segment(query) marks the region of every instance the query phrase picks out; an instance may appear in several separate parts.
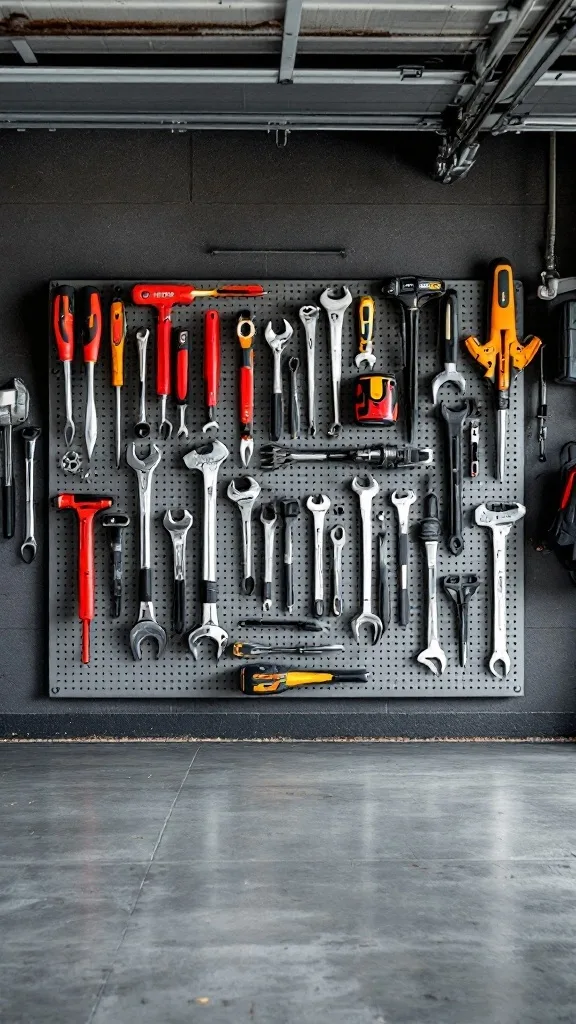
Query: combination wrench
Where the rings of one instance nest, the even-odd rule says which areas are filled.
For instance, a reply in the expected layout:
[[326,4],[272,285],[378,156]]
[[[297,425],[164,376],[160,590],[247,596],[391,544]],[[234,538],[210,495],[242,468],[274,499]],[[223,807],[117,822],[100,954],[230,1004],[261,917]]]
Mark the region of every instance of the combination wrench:
[[193,522],[193,517],[189,510],[184,508],[176,509],[166,509],[162,524],[171,537],[173,552],[173,588],[172,621],[173,630],[177,634],[183,634],[185,627],[186,601],[186,545],[188,532]]
[[328,431],[328,436],[336,436],[341,432],[340,409],[340,400],[342,365],[342,340],[344,315],[353,300],[349,289],[345,286],[341,288],[328,288],[321,295],[319,301],[327,313],[330,329],[330,352],[332,387],[333,403],[333,422]]
[[245,594],[249,596],[254,592],[254,584],[252,524],[252,514],[254,505],[262,489],[254,478],[247,476],[231,480],[227,489],[227,495],[230,501],[237,504],[241,519],[243,554],[243,580],[242,587]]
[[410,507],[416,500],[416,496],[413,490],[394,490],[390,497],[391,503],[395,506],[398,520],[398,561],[399,583],[399,605],[398,620],[401,627],[406,627],[410,619],[410,608],[408,584],[409,544],[409,538],[408,534]]
[[[492,532],[493,562],[493,652],[489,661],[489,671],[498,678],[504,678],[510,673],[511,661],[507,650],[506,627],[506,539],[514,523],[524,517],[526,511],[525,506],[517,502],[509,503],[483,503],[475,509],[475,521],[477,525],[489,528]],[[502,664],[502,673],[497,671],[497,664]]]
[[270,612],[272,605],[272,592],[274,565],[274,552],[276,527],[278,518],[274,501],[262,505],[260,517],[264,532],[264,571],[262,612]]
[[425,515],[420,524],[420,536],[425,548],[427,569],[427,647],[417,655],[418,662],[424,665],[436,675],[444,673],[447,665],[447,659],[445,653],[440,646],[438,634],[437,585],[437,559],[439,542],[442,535],[441,525],[438,516],[438,500],[435,492],[431,492],[426,495],[424,505]]
[[148,329],[140,330],[136,333],[136,339],[138,352],[139,372],[139,419],[134,428],[134,433],[137,438],[141,440],[148,438],[150,434],[150,425],[147,421],[146,414],[146,362],[147,348],[150,332]]
[[34,491],[34,464],[36,443],[41,434],[41,428],[36,426],[30,426],[22,428],[21,435],[25,445],[25,538],[20,549],[21,556],[24,562],[28,564],[34,560],[37,550],[37,542],[35,536]]
[[319,307],[315,305],[305,305],[299,309],[299,318],[304,327],[306,342],[307,364],[308,408],[308,415],[309,435],[314,438],[317,432],[316,413],[315,370],[315,355],[317,326],[320,313]]
[[352,481],[352,488],[359,498],[362,536],[362,610],[352,619],[351,628],[356,642],[360,642],[360,628],[365,625],[372,625],[373,633],[372,641],[373,645],[379,642],[383,633],[383,624],[380,618],[372,610],[372,504],[374,496],[379,492],[379,483],[368,473],[365,478],[355,476]]
[[144,640],[153,639],[157,642],[157,659],[164,652],[167,642],[166,630],[156,620],[152,597],[151,523],[151,498],[153,474],[161,459],[161,450],[156,444],[150,445],[148,454],[144,459],[137,456],[135,443],[131,442],[128,446],[126,456],[127,463],[136,473],[138,482],[139,512],[140,562],[138,585],[139,613],[137,621],[130,631],[130,646],[135,660],[142,660],[142,644]]
[[312,514],[314,535],[314,578],[313,613],[316,618],[322,618],[324,614],[324,538],[326,513],[331,505],[328,495],[321,494],[316,496],[311,494],[307,499],[306,506]]
[[343,550],[346,540],[346,536],[344,527],[340,525],[335,525],[330,532],[330,537],[333,547],[332,567],[333,571],[333,596],[332,609],[334,616],[338,617],[342,615],[343,609],[342,561]]
[[286,345],[293,335],[293,329],[288,320],[283,319],[284,332],[276,335],[270,320],[265,329],[265,339],[273,354],[273,380],[271,404],[271,421],[270,438],[275,441],[279,440],[282,434],[284,414],[282,384],[282,353]]

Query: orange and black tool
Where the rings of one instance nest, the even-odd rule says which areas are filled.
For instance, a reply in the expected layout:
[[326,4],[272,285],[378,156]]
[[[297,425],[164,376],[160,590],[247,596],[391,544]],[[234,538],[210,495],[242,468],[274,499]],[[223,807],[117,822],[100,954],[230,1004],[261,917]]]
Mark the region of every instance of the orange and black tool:
[[469,353],[485,370],[484,376],[496,387],[497,413],[497,480],[504,479],[508,414],[510,407],[510,391],[515,378],[535,357],[542,344],[541,339],[535,336],[529,336],[522,342],[517,336],[514,276],[511,263],[502,257],[492,264],[489,298],[488,321],[488,339],[484,344],[474,337],[465,338],[464,344]]
[[257,696],[275,694],[300,686],[339,683],[350,683],[367,684],[369,673],[364,669],[346,670],[309,671],[295,670],[274,665],[245,666],[239,670],[240,688],[244,694]]
[[366,373],[356,377],[355,390],[354,412],[356,423],[361,426],[392,426],[396,423],[398,416],[397,382],[393,375],[385,375],[378,373]]
[[94,518],[99,512],[112,506],[114,500],[110,497],[99,495],[62,493],[53,498],[53,506],[58,510],[69,509],[74,510],[78,517],[79,529],[78,538],[78,612],[82,625],[82,650],[81,657],[82,663],[87,664],[90,660],[90,625],[94,618],[95,604],[94,532]]
[[221,331],[220,316],[217,310],[207,310],[204,315],[204,347],[203,370],[205,393],[205,403],[207,411],[207,421],[202,428],[203,432],[218,431],[219,425],[216,419],[216,408],[218,403],[221,371]]
[[83,360],[86,367],[86,386],[85,439],[88,461],[90,463],[97,438],[97,417],[94,393],[94,373],[95,365],[98,359],[102,332],[102,304],[100,292],[95,287],[87,286],[81,292],[83,314],[81,326],[81,334],[83,346]]
[[189,432],[186,422],[186,418],[189,383],[189,334],[188,330],[177,331],[175,361],[175,394],[179,416],[179,424],[177,434],[178,438],[188,438]]
[[66,422],[64,430],[64,438],[66,445],[70,446],[75,435],[75,425],[73,417],[72,400],[71,368],[74,355],[74,299],[75,295],[73,287],[61,286],[54,291],[52,299],[52,325],[59,358],[63,365],[65,392],[65,402]]
[[124,384],[124,352],[126,336],[126,317],[124,303],[121,298],[115,296],[112,301],[110,309],[111,370],[111,382],[115,392],[115,438],[116,466],[120,467],[121,453],[121,390]]
[[254,356],[253,341],[256,331],[255,325],[251,317],[250,311],[244,311],[239,314],[236,330],[241,349],[241,362],[239,374],[239,412],[241,437],[240,444],[240,455],[243,466],[247,467],[252,457],[254,445],[253,436],[254,388]]

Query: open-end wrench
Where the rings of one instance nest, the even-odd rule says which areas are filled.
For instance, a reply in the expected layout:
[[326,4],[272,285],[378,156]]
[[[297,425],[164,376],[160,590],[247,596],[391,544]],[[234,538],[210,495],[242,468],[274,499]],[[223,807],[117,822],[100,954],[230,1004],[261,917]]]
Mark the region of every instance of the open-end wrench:
[[274,568],[274,556],[275,534],[278,517],[274,501],[262,505],[260,517],[264,532],[264,570],[262,612],[270,612],[272,605],[272,592]]
[[219,626],[217,611],[218,589],[216,578],[217,552],[216,542],[217,524],[217,480],[219,467],[229,455],[229,450],[221,441],[215,439],[189,452],[182,458],[187,468],[200,471],[203,476],[203,557],[202,580],[202,623],[188,634],[188,644],[193,657],[198,660],[198,643],[204,639],[211,639],[217,644],[217,660],[221,657],[228,642],[228,633]]
[[456,290],[450,289],[442,296],[439,318],[439,340],[442,351],[444,370],[437,374],[432,381],[432,394],[433,404],[437,405],[439,389],[446,383],[452,383],[463,396],[466,391],[466,382],[464,377],[457,369],[457,362],[459,342],[458,321],[458,296]]
[[410,507],[416,500],[415,492],[409,489],[401,490],[396,489],[389,497],[396,510],[398,521],[398,560],[399,582],[399,601],[398,620],[401,627],[406,627],[410,619],[410,608],[408,582],[409,548],[409,537],[408,532]]
[[151,495],[153,474],[161,459],[161,449],[155,444],[150,445],[148,454],[144,459],[137,456],[135,443],[131,442],[128,446],[126,456],[127,463],[136,473],[138,482],[139,512],[140,562],[138,585],[139,613],[137,621],[130,631],[130,646],[135,660],[142,660],[142,642],[151,638],[157,642],[157,659],[164,652],[167,641],[166,630],[156,621],[152,597],[151,525]]
[[36,443],[41,434],[41,428],[36,426],[27,426],[22,429],[21,435],[25,445],[25,538],[20,549],[22,560],[28,564],[32,562],[35,557],[37,549],[37,542],[35,536],[34,495],[34,463]]
[[293,334],[293,329],[288,320],[283,319],[284,332],[276,335],[270,320],[265,329],[265,339],[273,354],[273,379],[271,409],[271,421],[270,438],[275,441],[279,440],[282,434],[284,417],[283,408],[282,377],[282,353],[285,346]]
[[237,504],[241,519],[243,554],[243,590],[246,595],[252,595],[254,588],[252,526],[252,518],[253,506],[261,491],[261,487],[254,478],[247,476],[231,480],[227,489],[227,495],[229,500]]
[[313,613],[316,618],[322,618],[324,614],[324,537],[326,513],[331,505],[328,495],[320,494],[307,497],[306,506],[313,516],[314,541],[314,578]]
[[[482,504],[475,509],[475,523],[488,528],[492,531],[493,559],[493,652],[489,661],[489,671],[498,678],[504,678],[510,673],[511,661],[507,651],[506,632],[506,538],[515,522],[524,517],[526,510],[524,506],[517,502]],[[501,674],[497,669],[498,663],[504,668]]]
[[147,421],[146,416],[146,362],[147,346],[150,334],[149,329],[143,329],[136,332],[136,339],[138,351],[139,371],[139,419],[134,428],[134,433],[137,438],[141,440],[148,438],[150,434],[150,425]]
[[365,625],[372,625],[372,643],[376,644],[381,639],[383,632],[383,624],[380,618],[372,610],[372,504],[374,496],[379,492],[379,484],[369,473],[364,477],[355,476],[352,481],[352,488],[359,498],[362,536],[362,610],[352,619],[351,626],[352,632],[356,641],[360,643],[360,628]]
[[342,337],[344,317],[346,310],[352,302],[352,295],[346,286],[339,288],[328,288],[320,295],[319,302],[327,312],[330,328],[330,351],[333,405],[333,422],[328,431],[329,436],[336,436],[341,432],[340,411],[340,399],[342,364]]
[[462,575],[455,575],[445,576],[442,582],[445,593],[452,599],[455,604],[457,612],[458,630],[459,661],[460,667],[465,667],[467,662],[469,635],[469,605],[472,598],[480,585],[479,577],[474,574]]
[[316,418],[315,368],[315,354],[317,325],[320,313],[319,307],[315,305],[305,305],[299,309],[299,317],[305,329],[307,360],[308,413],[308,428],[310,437],[315,437],[317,429]]
[[284,589],[285,607],[289,614],[293,614],[294,602],[293,539],[293,532],[294,522],[300,514],[300,506],[298,501],[293,499],[282,499],[279,503],[284,522],[284,577],[285,585]]
[[425,548],[427,568],[427,647],[417,655],[417,661],[424,665],[436,675],[443,674],[447,665],[447,658],[439,643],[438,634],[437,591],[437,559],[438,547],[442,534],[441,526],[438,516],[438,500],[435,492],[431,492],[426,495],[425,502],[425,515],[420,524],[420,536]]
[[[163,520],[164,527],[170,535],[173,548],[173,588],[172,625],[175,633],[183,634],[185,626],[186,604],[186,542],[188,532],[193,522],[193,517],[189,510],[183,508],[166,510]],[[178,513],[176,519],[174,513]]]
[[473,415],[476,407],[474,399],[462,399],[458,405],[453,406],[441,401],[440,406],[441,415],[446,424],[447,435],[449,500],[448,505],[448,531],[447,546],[450,552],[455,555],[461,554],[464,548],[462,518],[463,520],[463,434],[465,422],[469,416]]
[[332,610],[334,615],[338,617],[342,615],[343,607],[342,563],[342,556],[343,550],[346,540],[346,534],[343,526],[339,524],[331,528],[330,537],[333,547],[333,557],[332,561],[333,577],[333,595]]

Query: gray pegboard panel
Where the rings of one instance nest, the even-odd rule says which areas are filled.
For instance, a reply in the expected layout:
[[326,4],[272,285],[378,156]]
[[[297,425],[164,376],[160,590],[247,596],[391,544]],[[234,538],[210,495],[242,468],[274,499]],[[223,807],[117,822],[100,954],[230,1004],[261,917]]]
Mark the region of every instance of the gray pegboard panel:
[[[437,311],[433,302],[423,309],[420,350],[420,425],[418,443],[435,448],[434,466],[406,471],[373,471],[381,489],[374,502],[374,514],[386,510],[393,605],[392,624],[381,643],[372,648],[366,635],[358,646],[350,633],[350,621],[360,604],[360,530],[357,498],[349,486],[356,470],[352,465],[303,464],[264,474],[258,467],[258,450],[268,439],[272,357],[262,335],[266,321],[287,317],[296,329],[284,355],[298,354],[301,359],[301,402],[304,434],[297,447],[336,446],[325,434],[331,419],[328,324],[322,312],[317,340],[318,436],[313,440],[306,436],[305,342],[297,311],[335,281],[267,281],[267,295],[250,303],[243,299],[205,300],[174,308],[174,327],[191,329],[189,442],[159,442],[164,455],[155,475],[153,503],[154,603],[158,620],[170,632],[172,564],[170,539],[160,523],[165,507],[187,506],[195,518],[188,536],[187,630],[200,623],[202,479],[183,465],[182,454],[203,441],[202,316],[213,304],[222,318],[222,379],[218,417],[220,436],[231,452],[220,473],[218,515],[219,621],[233,639],[267,642],[342,642],[345,651],[327,658],[291,660],[295,667],[367,668],[372,672],[368,686],[335,685],[292,691],[284,696],[295,700],[334,697],[505,697],[523,694],[523,530],[520,522],[508,537],[508,646],[513,668],[506,680],[495,680],[486,667],[491,651],[491,539],[488,531],[473,525],[473,508],[484,500],[523,500],[523,387],[516,381],[507,450],[507,475],[502,485],[494,479],[494,436],[493,393],[464,352],[459,361],[471,395],[479,401],[481,424],[480,476],[464,479],[465,551],[458,558],[439,548],[439,576],[456,572],[478,572],[482,584],[471,606],[469,665],[463,670],[458,667],[455,608],[442,591],[438,592],[440,639],[449,661],[445,675],[437,678],[415,660],[426,643],[424,555],[416,534],[428,478],[439,495],[443,518],[447,499],[443,433],[431,404],[430,381],[441,365],[436,339]],[[171,635],[164,656],[157,661],[147,649],[140,664],[132,660],[127,635],[137,616],[138,516],[135,474],[123,463],[118,472],[113,463],[113,393],[111,387],[107,313],[115,281],[65,281],[77,288],[90,283],[102,289],[105,314],[103,341],[95,376],[99,432],[89,481],[63,474],[58,463],[64,451],[62,371],[50,342],[50,495],[66,490],[107,493],[115,497],[115,508],[129,513],[133,523],[126,538],[123,618],[110,619],[108,552],[102,528],[96,528],[96,617],[92,627],[92,657],[89,667],[81,664],[76,589],[76,524],[74,512],[50,512],[50,641],[49,672],[51,697],[217,698],[238,696],[236,674],[241,662],[226,655],[217,664],[212,644],[205,643],[196,663],[182,638]],[[238,632],[238,618],[261,615],[262,529],[258,517],[253,524],[257,592],[249,599],[241,594],[240,517],[225,495],[229,480],[244,473],[238,455],[237,392],[239,348],[234,329],[238,312],[250,305],[257,325],[255,344],[255,456],[248,472],[262,484],[262,501],[278,497],[300,498],[302,510],[295,529],[295,616],[310,615],[312,599],[312,517],[303,504],[308,494],[326,492],[333,503],[327,518],[325,593],[331,594],[329,528],[339,521],[348,534],[343,558],[345,611],[341,619],[329,618],[329,633],[315,634],[278,630]],[[130,441],[138,407],[136,328],[147,326],[152,330],[148,354],[148,415],[155,428],[159,406],[154,391],[154,311],[127,303],[126,385],[123,390],[124,437]],[[401,485],[414,488],[418,497],[411,514],[410,583],[412,618],[407,629],[396,624],[396,522],[388,495]],[[338,447],[382,442],[405,443],[402,425],[388,430],[357,428],[351,421],[351,387],[356,371],[352,361],[357,348],[354,304],[348,312],[343,345],[343,430]],[[398,372],[400,364],[399,315],[393,304],[381,298],[379,281],[346,281],[355,297],[371,293],[376,299],[375,349],[378,369]],[[484,284],[476,281],[453,281],[459,295],[460,334],[485,336]],[[73,372],[74,408],[78,431],[76,446],[82,448],[84,387],[81,353],[77,351]],[[273,617],[283,615],[281,528],[277,534]],[[133,282],[118,282],[127,301]],[[522,303],[521,285],[516,285],[520,320]],[[333,512],[337,503],[345,508],[340,521]],[[374,599],[376,595],[376,541],[374,545]],[[176,421],[175,405],[170,402],[170,416]],[[374,537],[381,526],[374,517]],[[291,445],[287,432],[281,443]]]

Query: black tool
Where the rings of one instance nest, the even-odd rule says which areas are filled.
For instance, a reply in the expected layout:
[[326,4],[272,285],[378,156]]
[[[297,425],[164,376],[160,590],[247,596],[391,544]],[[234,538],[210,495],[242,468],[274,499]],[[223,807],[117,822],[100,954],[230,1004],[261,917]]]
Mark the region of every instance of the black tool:
[[572,583],[576,585],[576,442],[569,442],[561,448],[560,456],[561,468],[560,497],[557,510],[551,526],[548,532],[547,543],[549,548],[555,552],[562,565],[568,570]]
[[457,555],[463,551],[464,545],[462,530],[463,450],[463,433],[465,420],[475,412],[475,402],[471,399],[464,399],[458,405],[452,406],[440,401],[440,411],[447,428],[449,500],[448,505],[448,536],[447,545],[450,552]]
[[441,280],[410,276],[392,278],[384,282],[382,291],[385,296],[398,302],[402,318],[401,325],[402,329],[403,361],[405,380],[404,406],[408,440],[411,443],[416,440],[418,419],[418,368],[419,327],[421,307],[430,299],[439,297],[445,292],[445,283]]
[[254,618],[249,618],[238,621],[238,626],[244,628],[284,628],[314,632],[327,631],[328,625],[317,621],[313,621],[297,619],[276,619]]
[[471,599],[478,589],[480,582],[478,576],[474,574],[456,575],[444,577],[442,581],[445,593],[456,603],[459,640],[459,665],[464,668],[467,662],[469,631],[469,605]]
[[300,506],[298,501],[284,499],[279,502],[279,506],[284,520],[284,568],[285,590],[285,607],[289,614],[293,612],[294,602],[293,550],[293,524],[295,519],[299,516]]
[[547,385],[545,377],[544,362],[544,353],[545,347],[543,344],[540,349],[539,370],[539,384],[537,413],[539,456],[539,462],[546,462],[547,421]]
[[[378,614],[383,626],[383,630],[386,631],[390,624],[391,618],[391,605],[388,566],[387,553],[387,539],[386,530],[382,529],[378,535],[379,570],[378,585]],[[385,522],[385,513],[381,512],[378,516],[381,522]]]
[[107,513],[100,518],[101,526],[107,530],[110,550],[112,571],[110,588],[111,604],[111,618],[120,618],[122,607],[123,575],[123,544],[122,531],[130,525],[130,518],[127,514],[117,513]]
[[239,674],[241,691],[246,694],[255,696],[279,693],[299,686],[338,683],[356,683],[365,684],[368,680],[369,673],[364,669],[344,670],[300,670],[282,667],[274,664],[260,664],[260,665],[242,667]]
[[232,656],[240,658],[263,657],[268,655],[311,656],[339,652],[344,651],[344,645],[339,644],[312,646],[294,646],[253,644],[244,642],[235,642],[232,646]]
[[288,367],[290,378],[290,432],[292,440],[300,437],[301,421],[298,388],[298,374],[300,363],[298,356],[292,356],[288,361]]
[[374,426],[385,427],[395,425],[398,417],[397,379],[392,375],[386,375],[379,373],[365,373],[357,377],[355,382],[354,413],[355,422],[361,426]]
[[361,448],[347,449],[300,450],[290,449],[274,444],[266,444],[260,450],[260,465],[262,470],[273,470],[281,467],[288,463],[315,462],[360,463],[383,469],[409,468],[421,465],[427,465],[433,463],[433,451],[429,448],[386,446],[379,445]]

